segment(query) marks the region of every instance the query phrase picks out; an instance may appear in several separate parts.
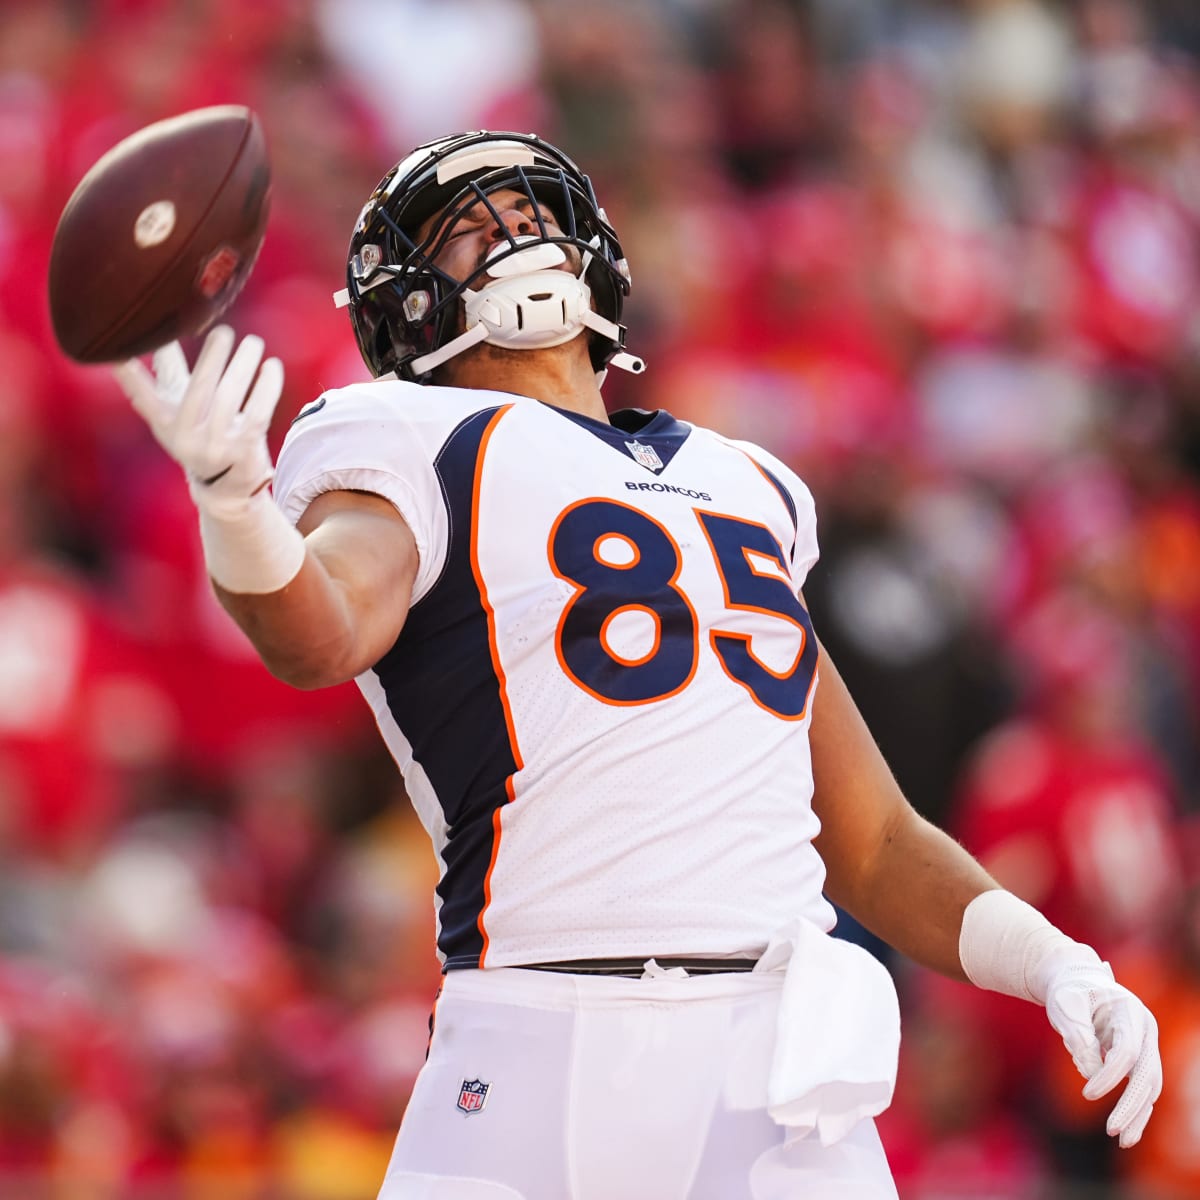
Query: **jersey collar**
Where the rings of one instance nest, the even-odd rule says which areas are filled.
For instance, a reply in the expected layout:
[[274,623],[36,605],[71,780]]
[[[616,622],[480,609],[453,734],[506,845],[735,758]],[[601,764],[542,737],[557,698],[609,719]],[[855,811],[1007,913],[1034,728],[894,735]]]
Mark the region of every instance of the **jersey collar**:
[[610,414],[610,424],[578,413],[547,405],[656,476],[665,470],[691,433],[693,427],[675,418],[665,410],[621,409]]

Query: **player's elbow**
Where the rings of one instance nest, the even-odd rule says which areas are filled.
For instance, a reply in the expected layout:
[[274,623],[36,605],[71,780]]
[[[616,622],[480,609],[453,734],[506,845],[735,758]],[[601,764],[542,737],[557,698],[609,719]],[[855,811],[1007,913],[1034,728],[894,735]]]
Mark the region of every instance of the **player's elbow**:
[[230,593],[216,586],[218,599],[253,647],[265,667],[274,677],[299,690],[314,690],[337,685],[353,679],[380,659],[399,634],[394,622],[366,617],[350,602],[344,589],[329,579],[323,570],[306,568],[285,588],[267,595]]
[[337,614],[326,614],[331,619],[315,622],[310,620],[292,621],[257,619],[258,614],[243,612],[239,624],[267,670],[277,679],[300,690],[317,690],[347,682],[371,665],[350,624],[333,618]]
[[814,842],[826,866],[826,894],[837,904],[856,916],[866,907],[874,903],[895,868],[898,847],[903,841],[912,821],[920,819],[914,810],[896,792],[897,802],[886,812],[876,812],[876,822],[855,821],[848,829],[839,828],[831,821]]
[[333,686],[345,682],[346,678],[319,666],[274,661],[264,657],[263,662],[272,676],[284,683],[299,690],[314,691]]
[[291,647],[274,652],[259,645],[259,656],[269,672],[277,679],[299,690],[313,691],[342,684],[356,677],[363,669],[351,655],[339,648],[326,645],[322,647]]

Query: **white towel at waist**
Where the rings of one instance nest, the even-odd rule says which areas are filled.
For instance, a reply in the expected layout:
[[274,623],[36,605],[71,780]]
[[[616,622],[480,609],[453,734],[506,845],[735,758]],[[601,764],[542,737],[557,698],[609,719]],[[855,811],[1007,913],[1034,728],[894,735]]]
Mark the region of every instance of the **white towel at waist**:
[[847,1134],[861,1119],[879,1114],[890,1104],[895,1086],[900,1036],[899,1002],[890,972],[865,949],[827,934],[811,922],[799,918],[773,936],[755,971],[786,971],[768,1080],[768,1111],[777,1123],[790,1127],[788,1142],[816,1131],[822,1145],[831,1145]]

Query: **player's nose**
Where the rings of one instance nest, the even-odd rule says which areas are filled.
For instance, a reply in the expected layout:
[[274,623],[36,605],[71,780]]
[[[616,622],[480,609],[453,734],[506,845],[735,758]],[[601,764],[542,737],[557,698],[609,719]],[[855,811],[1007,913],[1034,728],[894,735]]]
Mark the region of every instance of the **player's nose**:
[[490,237],[494,240],[501,240],[511,236],[520,236],[535,232],[535,223],[531,217],[517,208],[509,206],[500,209],[498,213],[498,220],[490,232]]

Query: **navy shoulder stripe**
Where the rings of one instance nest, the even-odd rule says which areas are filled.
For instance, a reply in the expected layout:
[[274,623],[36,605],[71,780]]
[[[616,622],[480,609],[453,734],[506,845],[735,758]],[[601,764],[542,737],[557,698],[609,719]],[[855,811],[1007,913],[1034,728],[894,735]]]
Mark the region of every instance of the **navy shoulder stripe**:
[[778,477],[759,461],[751,456],[756,466],[763,475],[773,486],[779,494],[787,509],[793,528],[793,540],[788,559],[794,558],[798,533],[798,515],[795,502],[790,492],[783,484]]

